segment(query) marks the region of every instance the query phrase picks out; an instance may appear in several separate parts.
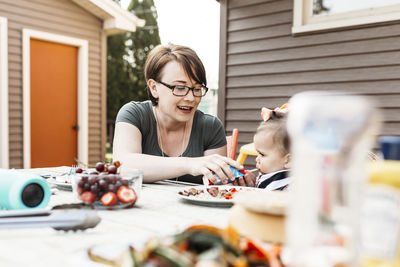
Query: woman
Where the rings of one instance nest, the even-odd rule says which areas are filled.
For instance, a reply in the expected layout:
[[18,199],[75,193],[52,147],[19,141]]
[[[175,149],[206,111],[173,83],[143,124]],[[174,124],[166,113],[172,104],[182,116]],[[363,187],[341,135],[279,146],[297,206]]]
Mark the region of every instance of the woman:
[[205,69],[201,61],[193,50],[188,47],[170,44],[166,46],[160,45],[154,48],[149,54],[145,64],[145,77],[147,84],[147,90],[151,101],[137,102],[130,102],[122,107],[117,116],[113,147],[114,159],[121,161],[124,165],[133,167],[143,170],[144,176],[144,182],[151,182],[178,177],[179,181],[202,183],[202,175],[215,183],[214,172],[225,184],[229,179],[234,180],[233,172],[229,169],[230,165],[239,169],[243,168],[239,163],[226,157],[226,139],[222,123],[215,117],[203,113],[197,109],[202,97],[207,93]]

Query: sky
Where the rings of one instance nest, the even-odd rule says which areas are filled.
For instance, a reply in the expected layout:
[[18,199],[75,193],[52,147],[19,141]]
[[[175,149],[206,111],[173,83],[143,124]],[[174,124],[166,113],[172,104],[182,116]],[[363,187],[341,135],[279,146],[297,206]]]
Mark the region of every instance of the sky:
[[[170,42],[176,44],[185,45],[195,50],[205,66],[207,76],[208,88],[218,88],[219,52],[219,30],[220,4],[215,0],[154,0],[158,15],[158,23],[160,36],[162,45]],[[128,7],[130,0],[121,0],[121,6],[125,9]]]

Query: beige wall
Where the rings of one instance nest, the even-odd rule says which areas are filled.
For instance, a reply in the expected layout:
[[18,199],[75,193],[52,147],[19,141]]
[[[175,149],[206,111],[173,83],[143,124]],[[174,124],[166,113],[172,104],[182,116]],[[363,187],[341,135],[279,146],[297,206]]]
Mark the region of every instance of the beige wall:
[[[239,128],[239,146],[252,141],[253,133],[260,121],[259,111],[262,106],[273,108],[283,104],[293,94],[307,90],[337,90],[369,95],[374,98],[383,112],[385,123],[381,134],[400,135],[400,23],[397,21],[384,24],[378,24],[346,29],[337,29],[330,32],[322,32],[297,36],[291,35],[293,0],[250,0],[246,1],[234,0],[221,0],[221,44],[219,114],[225,125],[228,134],[235,128]],[[253,164],[250,158],[247,162]]]
[[23,168],[23,152],[22,83],[22,29],[26,28],[88,40],[89,44],[89,127],[89,162],[93,163],[104,159],[105,147],[105,78],[101,72],[105,73],[105,63],[106,39],[101,27],[103,22],[69,0],[0,0],[0,16],[8,18],[9,86],[9,150],[10,168]]

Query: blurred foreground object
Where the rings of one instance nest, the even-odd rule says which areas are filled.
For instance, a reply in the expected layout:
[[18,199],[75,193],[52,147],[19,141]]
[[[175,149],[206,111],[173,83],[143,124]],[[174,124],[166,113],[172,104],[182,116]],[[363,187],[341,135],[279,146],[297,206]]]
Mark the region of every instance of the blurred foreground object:
[[362,207],[361,242],[361,266],[366,267],[375,267],[379,266],[396,267],[400,267],[400,168],[400,137],[396,136],[386,136],[380,138],[379,143],[384,160],[370,163],[368,167],[369,184],[365,194],[365,200]]
[[50,210],[44,209],[34,209],[32,210],[8,211],[0,211],[0,229],[27,228],[32,228],[51,227],[57,230],[69,231],[84,230],[95,227],[101,220],[95,211],[91,210],[67,209]]
[[0,169],[0,209],[8,210],[21,209],[44,208],[48,205],[50,199],[51,193],[50,189],[46,181],[38,175],[22,171],[4,169]]
[[283,191],[248,191],[238,193],[234,200],[235,205],[231,209],[229,215],[229,225],[233,226],[241,234],[250,238],[256,238],[266,242],[279,243],[284,243],[285,239],[285,215],[288,202],[288,193]]
[[182,232],[175,235],[161,238],[155,237],[146,242],[141,250],[130,247],[120,254],[113,257],[107,256],[108,248],[106,252],[99,247],[94,247],[88,250],[88,254],[91,260],[114,266],[161,266],[165,267],[174,266],[202,266],[206,267],[210,266],[215,267],[231,266],[244,267],[248,266],[269,267],[282,267],[279,257],[279,251],[275,246],[268,250],[263,249],[259,245],[247,238],[241,237],[236,230],[231,227],[222,229],[206,225],[193,225]]
[[305,92],[296,95],[289,101],[290,109],[288,120],[288,129],[292,142],[292,169],[293,183],[290,187],[290,197],[286,233],[290,257],[290,266],[318,267],[343,266],[357,266],[357,243],[359,239],[359,224],[362,189],[366,179],[365,168],[368,153],[377,130],[377,112],[369,100],[360,96],[345,95],[329,92]]

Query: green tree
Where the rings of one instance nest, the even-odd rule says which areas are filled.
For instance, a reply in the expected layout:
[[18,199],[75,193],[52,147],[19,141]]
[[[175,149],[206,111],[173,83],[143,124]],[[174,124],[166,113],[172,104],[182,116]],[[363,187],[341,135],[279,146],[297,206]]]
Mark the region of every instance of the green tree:
[[[143,71],[146,58],[149,51],[154,47],[160,43],[160,40],[157,21],[157,12],[153,0],[131,0],[128,10],[140,18],[146,21],[145,27],[137,28],[135,32],[119,34],[108,37],[107,43],[108,47],[107,56],[107,120],[114,121],[117,113],[121,106],[130,101],[142,101],[147,99],[146,84]],[[115,0],[118,4],[119,0]]]

